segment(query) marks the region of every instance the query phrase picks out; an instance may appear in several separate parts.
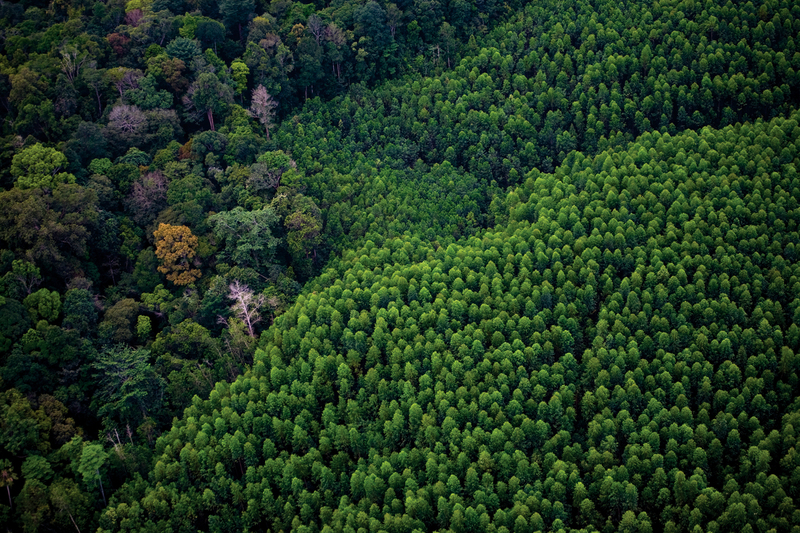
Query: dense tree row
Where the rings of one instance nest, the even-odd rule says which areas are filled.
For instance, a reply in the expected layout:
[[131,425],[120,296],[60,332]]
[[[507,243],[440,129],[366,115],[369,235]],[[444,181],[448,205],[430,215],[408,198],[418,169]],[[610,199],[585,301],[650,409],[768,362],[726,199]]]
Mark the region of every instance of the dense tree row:
[[263,337],[252,369],[229,385],[218,383],[207,401],[196,397],[182,419],[156,443],[157,459],[149,480],[134,481],[118,493],[100,523],[107,530],[245,529],[523,531],[616,529],[620,531],[739,530],[790,530],[796,526],[796,441],[800,299],[794,249],[800,215],[797,204],[800,127],[794,117],[680,135],[648,134],[624,151],[606,151],[591,159],[577,153],[553,174],[530,173],[524,186],[508,195],[508,223],[443,248],[409,235],[367,245],[344,256],[345,272],[328,271]]

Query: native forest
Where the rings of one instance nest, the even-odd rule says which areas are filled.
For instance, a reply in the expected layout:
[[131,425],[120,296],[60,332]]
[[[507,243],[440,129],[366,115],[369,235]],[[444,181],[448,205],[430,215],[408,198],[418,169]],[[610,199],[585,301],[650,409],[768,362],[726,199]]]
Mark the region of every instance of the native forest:
[[5,532],[592,533],[800,533],[800,3],[792,0],[236,0],[0,0],[0,530]]

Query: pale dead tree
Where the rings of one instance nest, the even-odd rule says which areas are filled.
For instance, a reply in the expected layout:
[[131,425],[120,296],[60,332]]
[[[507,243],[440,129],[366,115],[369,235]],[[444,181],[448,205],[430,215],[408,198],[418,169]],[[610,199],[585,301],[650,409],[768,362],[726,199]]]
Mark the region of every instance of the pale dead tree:
[[146,122],[146,115],[136,106],[123,104],[114,107],[109,115],[109,125],[125,133],[131,134],[139,132]]
[[276,47],[281,44],[281,40],[279,36],[273,33],[267,33],[264,38],[259,41],[259,45],[266,50],[270,51],[274,53],[274,50],[269,50]]
[[75,78],[77,78],[80,73],[82,67],[87,58],[87,54],[79,55],[77,50],[73,48],[61,51],[61,70],[67,77],[71,83],[74,83]]
[[142,21],[144,15],[142,10],[137,8],[127,13],[125,17],[125,23],[130,26],[137,27]]
[[251,105],[248,111],[249,115],[259,121],[266,131],[267,140],[270,140],[270,128],[274,126],[275,122],[276,108],[278,103],[267,91],[263,85],[259,85],[252,93]]
[[139,177],[133,184],[130,194],[125,202],[126,206],[132,214],[135,221],[140,225],[145,225],[153,220],[158,214],[162,210],[167,206],[167,190],[168,186],[166,177],[160,171],[156,171],[146,173]]
[[430,46],[430,49],[434,57],[433,62],[433,63],[435,67],[438,63],[441,55],[441,49],[438,43]]
[[250,337],[255,338],[255,333],[254,326],[261,321],[260,311],[266,302],[266,297],[262,294],[256,295],[245,285],[236,280],[228,286],[230,291],[228,297],[235,302],[231,309],[247,328]]
[[109,114],[109,120],[107,125],[102,132],[106,138],[121,146],[138,146],[143,140],[146,129],[147,121],[147,116],[138,107],[133,105],[119,104],[114,107]]
[[307,22],[307,28],[310,32],[315,38],[318,46],[320,45],[320,41],[324,34],[326,29],[325,25],[320,17],[316,14],[312,14],[309,18]]
[[124,448],[121,443],[117,429],[115,428],[113,431],[113,435],[111,432],[107,433],[106,437],[108,441],[112,444],[114,450],[120,460],[124,462],[125,458]]

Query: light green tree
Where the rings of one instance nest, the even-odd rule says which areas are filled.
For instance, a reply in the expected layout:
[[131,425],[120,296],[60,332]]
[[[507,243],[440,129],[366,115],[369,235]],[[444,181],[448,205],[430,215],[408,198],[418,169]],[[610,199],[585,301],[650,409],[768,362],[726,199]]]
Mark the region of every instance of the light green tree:
[[10,296],[20,298],[31,294],[36,287],[41,283],[42,279],[40,269],[32,263],[23,260],[15,259],[12,263],[12,270],[8,272],[0,279],[5,287],[6,292]]
[[62,183],[75,183],[75,176],[61,170],[67,165],[67,159],[64,154],[52,148],[45,147],[38,143],[23,150],[13,157],[10,172],[16,180],[16,186],[22,189],[40,188],[51,189]]
[[86,443],[83,448],[78,469],[79,473],[83,476],[84,482],[88,485],[92,485],[98,481],[100,488],[105,506],[106,500],[101,478],[100,470],[104,465],[109,456],[103,449],[102,445],[98,444],[90,444]]
[[33,316],[36,321],[43,319],[51,323],[55,322],[59,315],[61,310],[61,300],[58,292],[42,288],[26,297],[23,303],[28,310]]
[[37,455],[34,455],[27,457],[22,466],[21,470],[24,479],[28,479],[49,480],[53,475],[53,471],[48,461],[44,457]]
[[231,76],[236,84],[235,89],[235,94],[241,97],[243,92],[247,86],[247,77],[250,73],[248,66],[243,61],[236,59],[231,64]]
[[137,334],[139,338],[142,342],[146,340],[149,336],[152,330],[152,327],[150,317],[146,315],[139,315],[137,318]]

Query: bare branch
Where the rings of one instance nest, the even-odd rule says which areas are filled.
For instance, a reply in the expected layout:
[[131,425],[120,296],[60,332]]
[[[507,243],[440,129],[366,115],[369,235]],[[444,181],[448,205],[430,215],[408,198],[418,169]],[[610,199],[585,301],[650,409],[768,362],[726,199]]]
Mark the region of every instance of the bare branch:
[[326,29],[325,25],[320,17],[316,14],[312,14],[309,18],[307,22],[307,28],[310,32],[315,37],[317,46],[320,46],[320,41],[324,34]]
[[278,103],[266,90],[263,85],[260,85],[253,91],[251,105],[248,112],[251,117],[256,118],[265,128],[268,141],[270,137],[269,130],[274,124],[274,120]]
[[236,315],[247,327],[249,336],[255,338],[255,333],[254,326],[261,321],[260,310],[266,302],[266,297],[262,294],[255,296],[251,290],[245,285],[236,280],[229,285],[230,292],[228,297],[235,301],[231,309]]
[[146,115],[136,106],[122,104],[114,107],[109,115],[109,124],[121,131],[130,134],[138,133],[146,122]]
[[61,61],[61,67],[62,71],[67,77],[71,83],[74,83],[75,78],[77,78],[83,65],[87,58],[87,54],[84,54],[79,57],[77,49],[62,50],[61,53],[62,58]]

